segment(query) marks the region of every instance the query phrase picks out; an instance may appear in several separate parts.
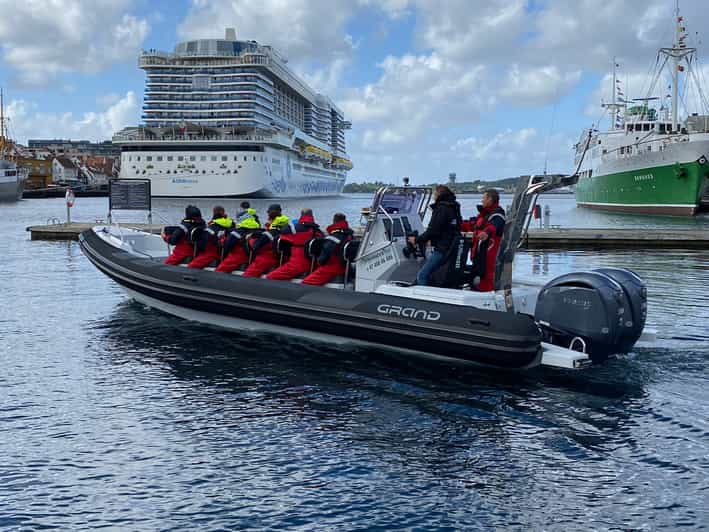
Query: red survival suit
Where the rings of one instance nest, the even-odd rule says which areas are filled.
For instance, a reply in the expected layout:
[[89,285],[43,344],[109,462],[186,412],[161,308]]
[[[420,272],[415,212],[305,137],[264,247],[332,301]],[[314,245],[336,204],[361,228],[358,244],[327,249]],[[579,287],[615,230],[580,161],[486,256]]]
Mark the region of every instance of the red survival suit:
[[262,233],[259,237],[250,239],[248,243],[253,255],[253,260],[244,272],[242,277],[259,277],[263,274],[279,265],[279,258],[273,248],[274,239],[277,237],[280,228],[289,223],[288,218],[284,215],[279,215],[275,218],[266,224],[266,231]]
[[236,227],[229,232],[224,241],[222,248],[222,253],[223,259],[215,271],[226,273],[230,273],[237,269],[241,266],[248,263],[250,258],[250,252],[247,242],[253,237],[260,236],[260,225],[254,211],[254,213],[246,213],[249,215],[243,218],[237,223]]
[[194,259],[188,263],[188,267],[191,268],[201,269],[206,267],[213,262],[221,260],[221,256],[220,241],[225,233],[233,227],[233,221],[227,216],[213,219],[207,225],[196,244],[197,253]]
[[[485,292],[494,290],[495,263],[498,254],[506,220],[504,211],[497,203],[485,209],[478,205],[480,213],[477,217],[460,225],[462,231],[473,232],[471,252],[471,258],[473,265],[473,277],[480,276],[480,282],[477,291]],[[485,241],[478,240],[478,236],[484,232],[489,236]]]
[[279,239],[283,240],[291,244],[291,251],[289,260],[284,264],[267,275],[266,278],[272,280],[289,280],[305,273],[309,273],[311,268],[311,261],[305,254],[305,245],[311,239],[322,235],[312,215],[302,215],[296,224],[290,223],[282,228],[280,232]]
[[349,228],[347,220],[344,220],[328,226],[326,230],[329,235],[325,237],[325,241],[322,251],[317,259],[318,266],[316,270],[307,276],[302,282],[303,284],[316,285],[323,285],[328,283],[332,279],[345,273],[345,267],[340,256],[342,247],[347,241],[352,239],[353,231]]
[[187,259],[191,259],[195,253],[195,244],[191,237],[195,229],[203,228],[205,223],[201,216],[185,217],[178,226],[170,227],[166,227],[162,235],[163,240],[174,247],[171,253],[165,261],[165,264],[174,265],[178,265]]

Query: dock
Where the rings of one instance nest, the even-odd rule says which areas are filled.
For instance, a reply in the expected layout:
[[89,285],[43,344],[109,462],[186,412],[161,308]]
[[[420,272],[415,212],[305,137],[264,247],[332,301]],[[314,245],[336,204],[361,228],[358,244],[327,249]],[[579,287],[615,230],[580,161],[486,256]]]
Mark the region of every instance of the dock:
[[[548,229],[530,229],[521,241],[521,249],[539,249],[576,250],[587,249],[709,249],[709,229],[627,229],[605,228],[550,228]],[[31,235],[31,240],[78,240],[79,233],[101,223],[95,222],[73,222],[31,226],[26,229]],[[123,223],[121,227],[134,229],[159,234],[164,225],[139,223]]]
[[570,250],[593,249],[709,249],[709,229],[687,229],[683,228],[667,229],[652,229],[638,228],[628,229],[606,228],[551,228],[547,229],[530,229],[522,238],[521,249],[551,249]]
[[[31,226],[25,229],[31,234],[31,240],[77,240],[80,233],[102,223],[92,222],[72,222],[70,223],[61,223]],[[164,224],[125,223],[119,226],[127,229],[134,229],[152,233],[159,234],[164,226]]]

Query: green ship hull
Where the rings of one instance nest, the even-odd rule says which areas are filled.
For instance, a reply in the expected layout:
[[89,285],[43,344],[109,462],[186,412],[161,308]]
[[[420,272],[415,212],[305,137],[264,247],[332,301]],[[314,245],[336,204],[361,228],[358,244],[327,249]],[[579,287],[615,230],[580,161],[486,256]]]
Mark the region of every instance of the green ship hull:
[[649,214],[682,215],[691,216],[709,206],[709,164],[704,158],[698,161],[646,168],[581,178],[576,186],[576,200],[578,206],[610,211]]

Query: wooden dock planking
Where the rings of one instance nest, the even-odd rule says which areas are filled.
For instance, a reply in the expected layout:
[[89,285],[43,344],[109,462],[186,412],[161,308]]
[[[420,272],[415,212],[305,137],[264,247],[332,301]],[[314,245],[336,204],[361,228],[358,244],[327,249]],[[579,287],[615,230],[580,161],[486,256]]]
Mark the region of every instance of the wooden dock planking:
[[[91,223],[73,222],[68,224],[67,223],[43,225],[31,226],[25,229],[31,233],[31,240],[77,240],[80,233],[97,225],[102,225],[95,222]],[[156,234],[160,233],[164,225],[139,223],[128,223],[119,225],[120,227],[140,230],[150,232]]]
[[530,230],[522,239],[522,249],[640,249],[709,249],[709,229],[687,229],[683,228],[669,229],[648,229],[640,228],[628,229],[606,228],[554,228]]

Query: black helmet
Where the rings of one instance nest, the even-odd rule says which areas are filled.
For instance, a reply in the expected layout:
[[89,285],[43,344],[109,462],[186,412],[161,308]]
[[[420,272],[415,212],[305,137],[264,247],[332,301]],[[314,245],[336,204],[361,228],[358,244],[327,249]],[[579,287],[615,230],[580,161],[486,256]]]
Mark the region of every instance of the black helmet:
[[246,210],[244,209],[248,209],[250,207],[250,203],[247,201],[242,201],[240,204],[240,208]]
[[185,217],[188,218],[201,218],[201,212],[199,208],[195,206],[191,205],[188,205],[185,210]]
[[272,204],[268,207],[267,212],[276,212],[280,213],[282,210],[280,204]]

